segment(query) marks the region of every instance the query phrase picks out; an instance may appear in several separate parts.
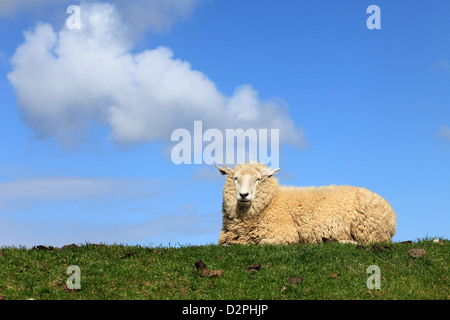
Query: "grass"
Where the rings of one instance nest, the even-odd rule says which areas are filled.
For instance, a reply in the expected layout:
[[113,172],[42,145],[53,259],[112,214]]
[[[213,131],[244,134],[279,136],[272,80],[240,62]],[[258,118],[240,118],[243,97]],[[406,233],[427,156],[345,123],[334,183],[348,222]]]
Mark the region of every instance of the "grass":
[[[450,243],[448,239],[435,244],[428,238],[411,243],[395,243],[389,246],[366,246],[357,248],[352,244],[327,243],[316,245],[303,244],[284,246],[278,245],[268,246],[240,245],[225,247],[215,245],[199,246],[185,246],[170,248],[115,245],[102,245],[86,244],[71,248],[0,248],[0,299],[12,300],[19,299],[158,299],[220,299],[277,300],[312,299],[450,299],[449,280]],[[81,290],[69,290],[66,284],[69,277],[65,272],[70,265],[80,266]],[[366,271],[369,265],[377,265],[381,272],[381,288],[369,290],[366,282],[370,275]],[[213,277],[201,275],[194,265],[199,258],[205,262],[208,269],[223,270],[223,274]],[[425,249],[426,254],[419,258],[413,258],[407,253],[411,249]],[[248,265],[260,263],[260,270],[244,270]]]

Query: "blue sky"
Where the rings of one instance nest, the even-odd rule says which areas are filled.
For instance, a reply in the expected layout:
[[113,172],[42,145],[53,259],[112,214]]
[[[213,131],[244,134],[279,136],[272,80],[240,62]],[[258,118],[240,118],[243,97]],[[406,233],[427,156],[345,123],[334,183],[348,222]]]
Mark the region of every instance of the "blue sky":
[[[396,210],[398,226],[394,241],[411,240],[427,236],[449,238],[450,184],[450,3],[446,1],[296,1],[149,0],[97,2],[4,0],[0,6],[0,245],[31,246],[40,244],[58,246],[70,243],[120,243],[150,245],[201,244],[216,243],[220,231],[223,178],[212,165],[174,164],[171,159],[171,132],[178,128],[193,129],[193,120],[203,120],[206,127],[222,129],[244,128],[280,128],[279,180],[281,184],[301,186],[339,184],[363,186],[384,196]],[[81,30],[70,30],[65,26],[67,6],[80,5]],[[381,12],[381,30],[369,30],[366,25],[368,5],[379,5]]]

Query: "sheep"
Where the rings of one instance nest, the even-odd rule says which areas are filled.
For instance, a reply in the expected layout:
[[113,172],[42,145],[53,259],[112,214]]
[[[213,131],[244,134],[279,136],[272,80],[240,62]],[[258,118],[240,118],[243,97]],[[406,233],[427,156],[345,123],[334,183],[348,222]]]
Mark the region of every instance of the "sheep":
[[226,181],[223,190],[222,216],[223,224],[218,241],[219,245],[244,244],[284,244],[307,243],[321,243],[325,241],[337,241],[345,243],[361,243],[366,244],[378,242],[389,243],[395,233],[396,225],[396,218],[395,213],[388,202],[379,195],[364,188],[344,185],[334,185],[318,187],[303,187],[279,186],[278,181],[274,176],[280,169],[273,169],[261,163],[247,163],[238,165],[232,169],[227,166],[222,167],[216,166],[222,175],[226,175]]

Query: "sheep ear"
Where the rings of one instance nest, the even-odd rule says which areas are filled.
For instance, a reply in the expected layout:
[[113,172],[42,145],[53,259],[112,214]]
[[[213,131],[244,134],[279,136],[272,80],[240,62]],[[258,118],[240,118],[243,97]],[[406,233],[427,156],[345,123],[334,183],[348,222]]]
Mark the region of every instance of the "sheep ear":
[[216,165],[215,166],[219,171],[222,175],[227,175],[231,170],[230,168],[226,166],[226,165],[222,168]]
[[263,169],[261,173],[266,176],[270,178],[271,177],[275,174],[281,169],[279,168],[273,170],[269,168],[264,168],[266,169]]

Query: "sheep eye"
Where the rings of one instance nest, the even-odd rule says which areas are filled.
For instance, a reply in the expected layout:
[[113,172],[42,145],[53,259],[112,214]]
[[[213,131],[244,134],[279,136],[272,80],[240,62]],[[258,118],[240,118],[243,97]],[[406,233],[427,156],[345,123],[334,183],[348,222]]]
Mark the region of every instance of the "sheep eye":
[[238,178],[236,177],[233,179],[236,181],[238,181]]
[[261,180],[261,178],[257,178],[256,181],[256,182],[260,182]]

